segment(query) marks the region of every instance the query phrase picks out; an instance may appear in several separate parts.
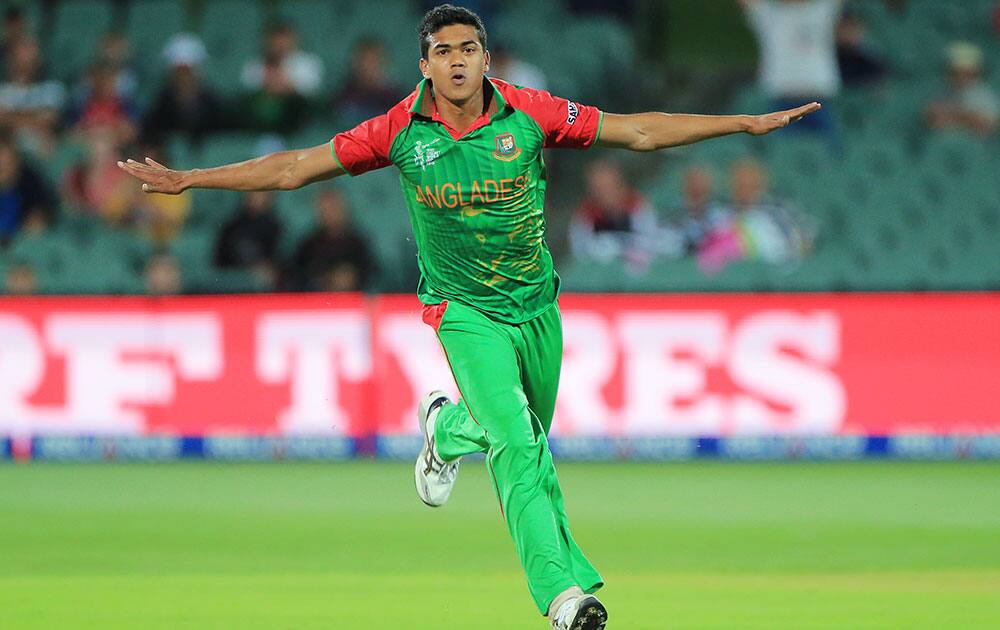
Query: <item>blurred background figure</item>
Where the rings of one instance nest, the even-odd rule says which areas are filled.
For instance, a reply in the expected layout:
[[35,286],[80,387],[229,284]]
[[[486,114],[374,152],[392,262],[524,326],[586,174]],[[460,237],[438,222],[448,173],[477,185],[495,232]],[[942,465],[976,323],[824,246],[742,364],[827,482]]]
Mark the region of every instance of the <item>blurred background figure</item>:
[[2,39],[0,43],[0,69],[6,74],[8,66],[10,53],[14,46],[25,38],[31,39],[32,35],[28,21],[22,9],[17,6],[10,6],[4,12]]
[[658,253],[678,254],[680,247],[679,237],[659,227],[656,212],[646,199],[627,181],[620,165],[613,160],[597,160],[588,166],[586,174],[586,197],[576,209],[570,227],[570,247],[575,258],[607,262],[621,261],[634,271],[644,270]]
[[[177,195],[151,194],[143,193],[140,187],[125,188],[129,194],[124,222],[130,229],[156,247],[164,247],[173,241],[181,232],[192,208],[192,194],[189,190]],[[162,146],[145,142],[139,149],[140,154],[161,163],[166,161]]]
[[138,86],[138,76],[133,66],[133,61],[131,43],[123,32],[116,30],[112,30],[103,35],[100,41],[95,61],[95,65],[106,67],[113,73],[116,93],[123,98],[134,99]]
[[181,33],[172,37],[163,48],[162,57],[170,72],[144,118],[142,135],[149,141],[161,145],[170,134],[178,134],[198,146],[206,134],[222,129],[226,126],[225,114],[223,104],[212,88],[204,83],[200,74],[200,68],[207,58],[206,48],[199,38],[189,33]]
[[144,273],[144,282],[147,295],[154,296],[165,296],[178,295],[183,292],[183,284],[180,268],[174,257],[167,253],[161,252],[153,255],[147,260]]
[[7,270],[4,280],[4,291],[5,295],[20,296],[35,295],[38,291],[38,286],[35,271],[32,265],[25,261],[15,261]]
[[836,56],[842,82],[845,87],[854,87],[874,83],[884,78],[888,72],[886,63],[872,45],[867,26],[862,16],[856,12],[845,11],[838,22],[836,30]]
[[12,127],[16,130],[18,139],[30,152],[41,155],[50,155],[55,147],[55,135],[61,111],[65,104],[66,92],[64,85],[58,81],[44,78],[41,73],[42,65],[41,53],[37,42],[26,36],[14,41],[8,53],[6,80],[0,84],[0,125]]
[[519,86],[543,90],[547,90],[547,81],[544,73],[541,69],[517,56],[506,46],[491,46],[491,66],[489,75]]
[[272,289],[277,288],[278,274],[277,252],[283,229],[281,223],[275,216],[272,193],[263,191],[249,192],[244,195],[233,217],[224,224],[217,237],[213,257],[215,266],[222,268],[241,269],[253,272],[263,285]]
[[81,137],[85,144],[85,155],[65,172],[61,187],[64,203],[71,211],[98,216],[110,224],[123,224],[127,218],[136,186],[125,177],[117,166],[123,148],[113,127],[96,125],[83,130]]
[[336,188],[321,188],[316,197],[317,226],[299,244],[292,262],[292,285],[302,291],[357,291],[365,289],[375,270],[374,263],[367,240],[352,223],[346,200]]
[[759,81],[774,110],[789,109],[811,101],[824,102],[824,109],[809,117],[790,131],[817,131],[833,139],[834,131],[829,101],[840,91],[840,77],[837,65],[835,30],[843,0],[739,0],[745,11],[749,24],[759,43]]
[[678,212],[677,229],[683,241],[684,252],[688,255],[695,256],[709,236],[718,227],[727,223],[731,214],[728,208],[718,203],[714,197],[714,177],[710,169],[703,165],[695,165],[686,170],[683,177],[683,200]]
[[31,165],[25,162],[9,129],[0,129],[0,251],[4,248],[19,231],[23,230],[37,234],[44,231],[54,220],[57,206],[55,195],[47,182]]
[[386,66],[386,54],[383,42],[375,37],[369,36],[361,39],[355,46],[352,55],[351,71],[346,83],[334,98],[333,104],[339,118],[345,127],[352,126],[362,121],[384,113],[405,97],[409,90],[393,84],[389,78]]
[[788,264],[800,260],[810,250],[815,234],[815,226],[797,211],[787,200],[771,195],[769,175],[762,163],[748,158],[733,164],[730,176],[731,197],[729,207],[719,215],[720,219],[703,240],[698,256],[701,267],[708,272],[716,273],[733,260],[760,260],[773,264]]
[[244,105],[244,122],[248,128],[259,131],[275,133],[286,133],[298,129],[309,109],[309,102],[318,95],[322,85],[323,69],[321,60],[316,55],[299,49],[297,34],[292,24],[285,22],[275,22],[267,27],[261,57],[247,63],[242,70],[242,81],[245,92]]
[[93,127],[105,127],[114,137],[115,145],[121,147],[128,146],[135,138],[137,133],[138,111],[131,99],[123,95],[118,89],[118,70],[114,66],[104,63],[98,63],[89,70],[86,81],[79,89],[67,115],[66,122],[75,132],[84,132]]
[[995,134],[1000,116],[1000,100],[995,92],[983,79],[983,55],[980,48],[968,42],[954,42],[946,50],[948,79],[948,89],[938,98],[930,103],[926,111],[927,124],[931,129],[938,130],[956,129],[973,133],[982,136]]

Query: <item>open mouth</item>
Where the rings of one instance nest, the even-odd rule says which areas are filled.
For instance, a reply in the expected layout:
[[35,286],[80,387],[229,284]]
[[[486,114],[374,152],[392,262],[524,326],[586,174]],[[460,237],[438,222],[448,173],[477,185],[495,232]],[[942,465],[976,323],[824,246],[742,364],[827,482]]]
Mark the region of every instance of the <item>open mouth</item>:
[[456,73],[451,76],[451,82],[455,85],[463,85],[466,81],[466,76],[461,73]]

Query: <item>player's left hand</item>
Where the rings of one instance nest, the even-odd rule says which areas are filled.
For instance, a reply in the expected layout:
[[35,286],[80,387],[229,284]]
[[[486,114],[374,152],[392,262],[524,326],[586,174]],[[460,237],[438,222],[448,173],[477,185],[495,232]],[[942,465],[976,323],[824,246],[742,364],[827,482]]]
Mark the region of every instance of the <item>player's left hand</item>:
[[749,127],[746,132],[752,135],[765,135],[775,130],[786,126],[799,120],[805,116],[821,109],[821,104],[817,102],[813,102],[793,109],[760,115],[751,117]]
[[147,156],[144,164],[131,159],[116,162],[119,168],[143,182],[141,187],[143,192],[152,193],[178,194],[187,189],[184,178],[185,172],[170,169]]

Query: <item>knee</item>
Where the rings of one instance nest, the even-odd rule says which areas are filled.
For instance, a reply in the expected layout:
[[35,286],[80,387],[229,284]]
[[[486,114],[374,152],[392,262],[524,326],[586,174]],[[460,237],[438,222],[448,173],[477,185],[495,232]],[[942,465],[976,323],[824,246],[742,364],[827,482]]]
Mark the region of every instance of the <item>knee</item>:
[[522,430],[510,431],[499,437],[492,445],[495,456],[505,460],[511,465],[518,467],[532,467],[542,456],[544,435],[537,435],[527,426]]

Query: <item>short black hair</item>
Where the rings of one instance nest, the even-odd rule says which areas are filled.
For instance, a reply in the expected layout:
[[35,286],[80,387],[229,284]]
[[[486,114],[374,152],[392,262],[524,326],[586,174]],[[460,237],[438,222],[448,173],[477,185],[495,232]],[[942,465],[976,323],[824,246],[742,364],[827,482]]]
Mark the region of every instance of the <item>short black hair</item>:
[[448,4],[444,4],[435,7],[426,13],[420,23],[418,30],[420,43],[421,57],[427,59],[430,42],[430,35],[447,26],[455,24],[462,24],[474,27],[480,43],[485,51],[487,44],[487,33],[481,18],[475,13],[466,8]]

